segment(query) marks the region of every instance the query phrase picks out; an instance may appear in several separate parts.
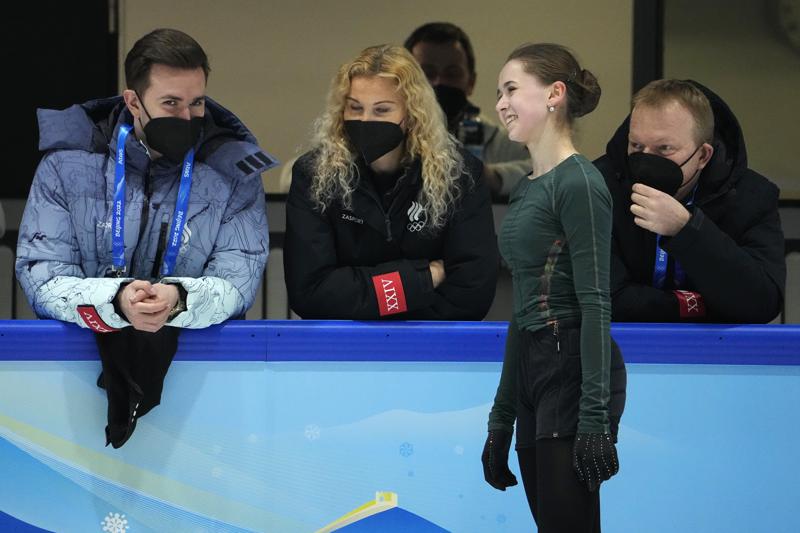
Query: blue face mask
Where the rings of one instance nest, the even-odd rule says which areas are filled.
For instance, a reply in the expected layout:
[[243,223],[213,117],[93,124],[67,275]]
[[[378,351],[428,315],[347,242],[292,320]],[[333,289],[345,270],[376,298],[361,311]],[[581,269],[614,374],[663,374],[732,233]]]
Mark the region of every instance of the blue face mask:
[[399,125],[392,122],[379,121],[344,120],[344,128],[348,138],[353,146],[363,157],[368,165],[398,147],[405,138],[406,134]]
[[635,152],[628,155],[628,165],[631,175],[635,182],[639,182],[661,191],[671,196],[675,196],[683,184],[683,175],[682,168],[697,152],[703,145],[699,145],[683,163],[678,164],[665,157],[641,152]]
[[143,128],[146,143],[152,149],[164,155],[174,162],[180,163],[188,151],[195,146],[201,135],[204,122],[204,117],[193,117],[189,120],[171,116],[153,118],[146,109],[142,99],[137,93],[143,110],[147,114],[149,121]]

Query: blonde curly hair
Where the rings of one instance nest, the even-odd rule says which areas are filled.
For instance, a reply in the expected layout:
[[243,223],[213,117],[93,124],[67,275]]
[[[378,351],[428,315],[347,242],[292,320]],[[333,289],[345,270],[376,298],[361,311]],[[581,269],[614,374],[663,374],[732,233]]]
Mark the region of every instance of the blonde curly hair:
[[389,45],[379,45],[364,49],[353,61],[343,64],[331,84],[325,110],[315,123],[313,145],[316,155],[313,163],[314,173],[311,189],[311,198],[322,212],[334,201],[339,200],[346,209],[351,207],[358,171],[355,161],[357,156],[344,130],[343,116],[352,78],[376,76],[395,80],[397,93],[404,101],[407,115],[405,119],[407,133],[402,164],[407,165],[417,158],[421,159],[423,184],[418,199],[425,209],[431,229],[440,229],[445,225],[449,211],[460,195],[459,180],[464,168],[463,159],[457,148],[457,141],[447,132],[445,118],[432,89],[419,65],[405,48]]

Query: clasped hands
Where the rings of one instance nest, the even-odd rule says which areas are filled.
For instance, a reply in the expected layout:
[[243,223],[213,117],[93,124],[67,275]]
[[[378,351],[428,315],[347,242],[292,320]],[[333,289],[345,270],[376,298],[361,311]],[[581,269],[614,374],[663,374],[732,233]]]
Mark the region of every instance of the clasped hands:
[[168,319],[171,311],[178,302],[179,294],[176,285],[159,283],[153,284],[144,280],[135,280],[124,287],[117,295],[116,300],[125,317],[135,329],[148,332],[156,332],[162,328]]

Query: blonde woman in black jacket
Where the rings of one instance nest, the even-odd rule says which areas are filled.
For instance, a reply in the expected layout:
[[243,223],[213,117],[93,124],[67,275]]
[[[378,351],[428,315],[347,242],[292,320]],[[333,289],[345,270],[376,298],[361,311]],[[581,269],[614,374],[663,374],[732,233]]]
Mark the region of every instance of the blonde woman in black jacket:
[[494,297],[498,260],[489,193],[481,178],[482,163],[462,150],[447,132],[445,119],[424,74],[412,56],[402,47],[383,45],[368,48],[340,68],[332,84],[326,109],[318,121],[314,148],[295,162],[287,207],[287,225],[284,260],[290,307],[303,318],[332,319],[378,319],[479,320],[484,317]]

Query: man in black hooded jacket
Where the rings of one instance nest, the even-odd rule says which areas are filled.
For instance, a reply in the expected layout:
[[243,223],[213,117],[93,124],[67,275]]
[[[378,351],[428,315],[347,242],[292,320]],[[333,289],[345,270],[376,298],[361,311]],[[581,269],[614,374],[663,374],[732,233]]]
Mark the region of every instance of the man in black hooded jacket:
[[641,90],[633,98],[632,112],[609,141],[606,154],[594,162],[605,178],[614,202],[611,267],[612,317],[614,321],[672,322],[689,321],[728,323],[762,323],[771,321],[782,309],[785,283],[784,239],[778,211],[778,188],[765,177],[748,168],[743,132],[731,110],[719,96],[700,84],[689,80],[656,80]]

